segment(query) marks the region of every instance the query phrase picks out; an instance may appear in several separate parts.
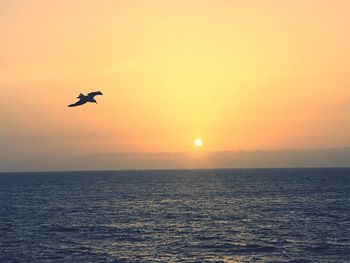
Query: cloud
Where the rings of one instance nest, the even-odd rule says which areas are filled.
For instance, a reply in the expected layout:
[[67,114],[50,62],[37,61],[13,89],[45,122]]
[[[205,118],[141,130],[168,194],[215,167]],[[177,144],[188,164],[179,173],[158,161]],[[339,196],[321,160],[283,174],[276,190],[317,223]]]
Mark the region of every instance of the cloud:
[[85,155],[66,155],[38,156],[18,155],[16,159],[2,154],[0,165],[0,171],[36,171],[65,170],[106,170],[129,169],[184,169],[207,168],[263,168],[296,167],[345,167],[350,166],[350,147],[343,148],[323,149],[296,150],[244,151],[208,152],[191,152],[169,153],[131,154],[107,154]]

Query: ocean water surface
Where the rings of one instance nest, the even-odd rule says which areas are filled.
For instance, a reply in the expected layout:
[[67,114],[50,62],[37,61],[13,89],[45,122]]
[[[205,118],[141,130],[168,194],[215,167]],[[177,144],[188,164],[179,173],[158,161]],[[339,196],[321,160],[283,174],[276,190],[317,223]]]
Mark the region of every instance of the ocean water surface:
[[0,173],[0,262],[328,262],[350,262],[350,169],[250,169],[214,170],[135,171],[44,172],[40,173]]

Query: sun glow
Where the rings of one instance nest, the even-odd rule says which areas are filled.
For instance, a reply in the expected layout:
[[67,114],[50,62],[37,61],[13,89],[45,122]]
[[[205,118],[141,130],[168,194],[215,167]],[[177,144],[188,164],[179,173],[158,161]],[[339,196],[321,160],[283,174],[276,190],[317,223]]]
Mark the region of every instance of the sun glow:
[[196,140],[195,138],[194,144],[197,148],[201,147],[203,145],[203,141],[199,138],[197,138]]

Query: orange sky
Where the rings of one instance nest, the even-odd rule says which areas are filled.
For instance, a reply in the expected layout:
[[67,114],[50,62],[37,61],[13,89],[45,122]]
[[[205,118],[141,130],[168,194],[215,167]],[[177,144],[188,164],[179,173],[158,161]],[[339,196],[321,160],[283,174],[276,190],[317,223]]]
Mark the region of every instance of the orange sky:
[[[0,1],[0,143],[2,154],[34,154],[38,155],[71,153],[75,154],[172,152],[190,151],[194,149],[193,141],[197,136],[204,140],[202,151],[340,147],[349,145],[350,137],[350,18],[348,14],[350,2],[346,0],[241,1],[227,0],[172,0],[134,0],[128,1],[86,0],[38,1]],[[99,104],[73,108],[66,107],[79,93],[101,89],[105,96],[97,97]]]

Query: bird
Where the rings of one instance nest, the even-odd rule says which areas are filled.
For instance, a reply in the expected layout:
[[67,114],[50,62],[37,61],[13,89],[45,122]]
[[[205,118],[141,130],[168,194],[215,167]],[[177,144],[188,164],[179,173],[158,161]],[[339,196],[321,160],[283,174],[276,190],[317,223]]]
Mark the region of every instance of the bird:
[[88,102],[95,103],[97,104],[97,101],[93,98],[97,95],[102,95],[104,94],[100,91],[95,91],[97,92],[91,92],[86,95],[85,95],[81,93],[79,95],[77,98],[79,99],[78,101],[72,104],[68,105],[68,107],[73,107],[82,105]]

